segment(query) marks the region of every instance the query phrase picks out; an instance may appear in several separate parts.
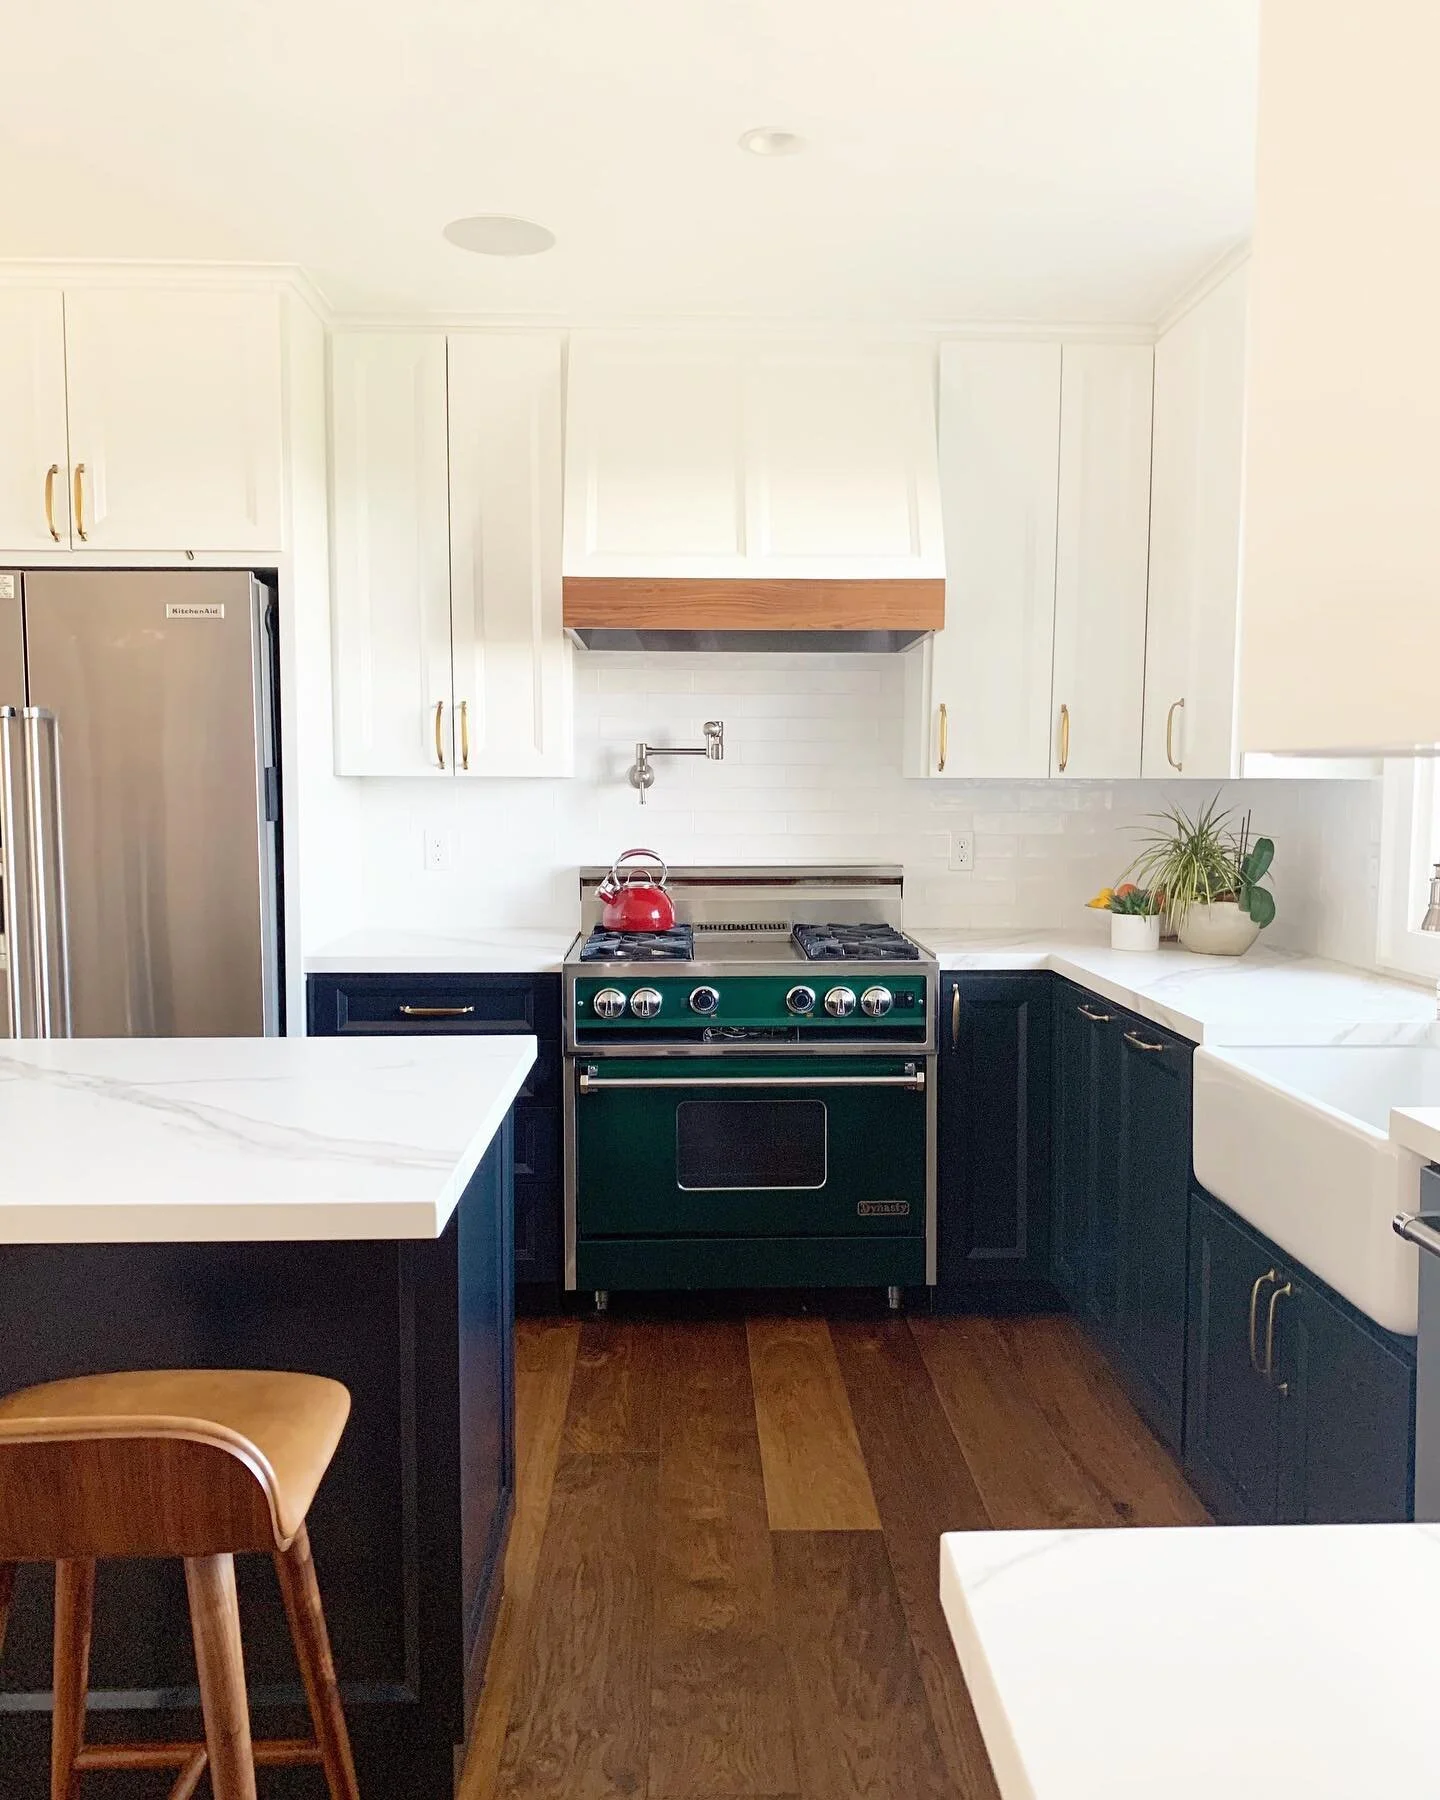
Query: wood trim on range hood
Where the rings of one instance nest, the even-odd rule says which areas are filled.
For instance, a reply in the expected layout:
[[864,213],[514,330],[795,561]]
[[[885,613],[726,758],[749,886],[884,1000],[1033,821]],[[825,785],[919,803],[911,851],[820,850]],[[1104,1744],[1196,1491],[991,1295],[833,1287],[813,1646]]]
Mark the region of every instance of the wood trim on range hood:
[[940,629],[944,623],[945,582],[943,578],[798,579],[599,577],[565,575],[563,582],[563,616],[566,629],[684,632],[903,632],[917,635]]

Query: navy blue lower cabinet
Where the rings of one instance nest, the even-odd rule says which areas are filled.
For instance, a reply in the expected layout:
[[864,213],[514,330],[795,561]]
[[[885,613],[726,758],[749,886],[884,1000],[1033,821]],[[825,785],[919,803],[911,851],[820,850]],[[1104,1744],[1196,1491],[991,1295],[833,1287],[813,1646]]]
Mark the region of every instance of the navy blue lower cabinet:
[[514,1254],[516,1282],[523,1287],[558,1286],[561,1273],[562,1166],[560,977],[555,974],[471,975],[466,976],[361,974],[310,977],[307,987],[310,1035],[486,1035],[500,1033],[534,1034],[538,1055],[515,1104]]
[[1187,1246],[1191,1166],[1191,1042],[1117,1009],[1120,1044],[1117,1108],[1115,1199],[1118,1237],[1118,1278],[1115,1325],[1111,1340],[1118,1369],[1139,1409],[1155,1432],[1178,1453],[1182,1445],[1188,1275]]
[[1186,1398],[1185,1467],[1190,1481],[1214,1515],[1226,1522],[1274,1523],[1278,1507],[1280,1394],[1264,1373],[1264,1339],[1270,1296],[1278,1283],[1279,1265],[1269,1246],[1234,1216],[1198,1194],[1191,1202],[1190,1255],[1190,1306]]
[[1049,1274],[1051,1083],[1053,1051],[1051,1028],[1052,975],[1041,972],[1017,975],[977,973],[941,977],[937,1185],[939,1279],[942,1289],[1002,1280],[1045,1281]]
[[1191,1293],[1186,1395],[1185,1467],[1190,1480],[1217,1518],[1230,1523],[1346,1523],[1402,1521],[1412,1516],[1414,1385],[1414,1341],[1386,1333],[1207,1194],[1196,1193],[1191,1203]]
[[1057,980],[1053,989],[1054,1027],[1053,1121],[1051,1155],[1051,1279],[1077,1314],[1104,1330],[1114,1327],[1117,1298],[1116,1114],[1118,1095],[1118,1011],[1095,995],[1067,981]]

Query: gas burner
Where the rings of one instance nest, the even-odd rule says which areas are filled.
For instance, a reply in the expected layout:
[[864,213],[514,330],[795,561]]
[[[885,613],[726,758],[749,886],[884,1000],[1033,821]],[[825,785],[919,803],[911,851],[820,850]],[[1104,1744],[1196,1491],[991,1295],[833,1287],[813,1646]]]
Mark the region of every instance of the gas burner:
[[885,923],[830,923],[823,926],[798,922],[793,928],[792,937],[797,949],[809,960],[818,961],[825,960],[916,961],[920,959],[919,948],[895,928]]
[[659,961],[686,962],[694,959],[692,927],[687,922],[664,931],[646,932],[617,932],[598,927],[593,929],[579,952],[581,962],[622,962]]

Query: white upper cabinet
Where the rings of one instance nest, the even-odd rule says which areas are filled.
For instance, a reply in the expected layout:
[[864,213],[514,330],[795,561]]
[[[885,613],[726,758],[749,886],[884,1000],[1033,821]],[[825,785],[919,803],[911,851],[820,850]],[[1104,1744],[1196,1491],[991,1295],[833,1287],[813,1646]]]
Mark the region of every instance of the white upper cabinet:
[[1248,272],[1243,266],[1230,274],[1163,334],[1156,347],[1148,619],[1142,773],[1147,777],[1175,775],[1221,780],[1239,772],[1235,743],[1235,708]]
[[1145,653],[1152,400],[1154,354],[1151,347],[1113,344],[1066,345],[1063,350],[1050,774],[1083,779],[1125,779],[1140,775]]
[[1395,751],[1440,744],[1440,534],[1440,333],[1435,326],[1440,271],[1440,123],[1434,80],[1440,57],[1440,9],[1406,0],[1376,0],[1363,7],[1299,0],[1264,0],[1260,37],[1254,249],[1251,261],[1239,738],[1244,751]]
[[160,289],[109,286],[69,288],[64,295],[73,547],[118,551],[196,550],[245,553],[278,548],[282,539],[283,449],[280,296],[273,290]]
[[916,347],[666,342],[580,337],[570,346],[566,442],[564,572],[569,577],[725,578],[833,580],[938,577],[945,571],[936,468],[932,360]]
[[940,470],[947,563],[945,628],[907,653],[907,773],[951,777],[1046,778],[1050,769],[1050,720],[1055,599],[1057,480],[1061,393],[1060,344],[956,342],[942,346],[940,362]]
[[569,775],[573,766],[573,655],[562,622],[561,542],[562,343],[556,335],[455,335],[449,339],[449,508],[457,767],[460,775],[519,776]]
[[32,287],[0,288],[0,554],[69,546],[70,538],[69,487],[65,385],[64,302],[60,290]]
[[336,772],[343,775],[447,775],[454,758],[447,452],[446,340],[443,334],[341,333],[332,340],[333,649],[335,678]]

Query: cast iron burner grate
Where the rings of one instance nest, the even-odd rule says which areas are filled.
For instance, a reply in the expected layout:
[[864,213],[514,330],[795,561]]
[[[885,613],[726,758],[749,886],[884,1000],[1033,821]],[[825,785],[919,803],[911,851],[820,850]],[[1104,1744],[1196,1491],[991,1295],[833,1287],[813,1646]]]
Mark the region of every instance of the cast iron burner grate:
[[895,928],[885,923],[830,924],[822,925],[799,923],[794,926],[792,935],[795,945],[808,960],[846,960],[913,961],[920,959],[919,948]]
[[686,962],[694,959],[692,927],[687,922],[664,931],[618,932],[595,927],[580,950],[580,962],[627,961],[663,961]]

